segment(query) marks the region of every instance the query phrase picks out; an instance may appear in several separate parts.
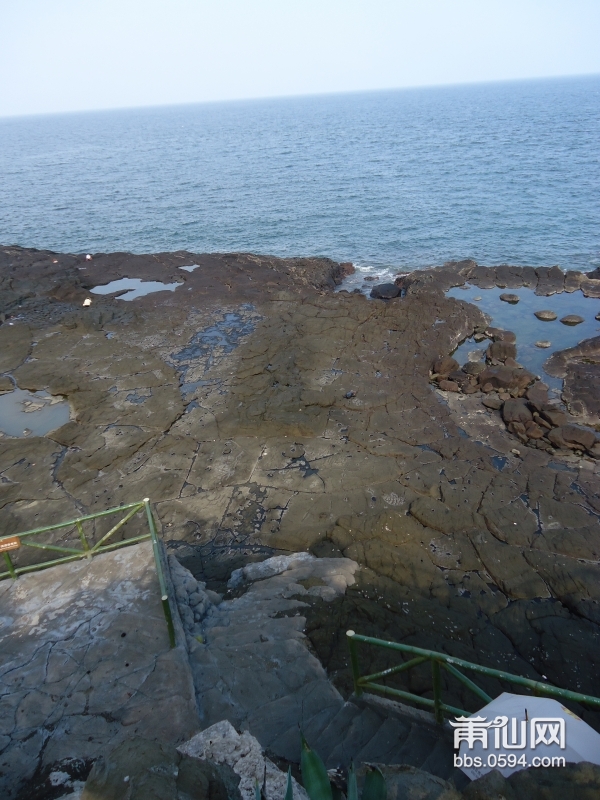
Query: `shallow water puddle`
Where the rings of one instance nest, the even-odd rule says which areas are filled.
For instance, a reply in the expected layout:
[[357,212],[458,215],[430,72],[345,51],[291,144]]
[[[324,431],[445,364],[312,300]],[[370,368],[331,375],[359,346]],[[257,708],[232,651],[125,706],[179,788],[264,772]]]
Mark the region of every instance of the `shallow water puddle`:
[[[245,304],[241,306],[242,313],[225,313],[223,319],[195,334],[186,347],[179,351],[171,354],[171,359],[180,375],[181,392],[185,395],[190,393],[202,386],[210,385],[213,381],[207,381],[200,377],[212,367],[217,359],[232,352],[240,343],[242,338],[250,334],[254,329],[258,315],[248,317],[247,313],[254,313],[254,307],[250,304]],[[188,373],[190,369],[194,375],[192,380]]]
[[[448,296],[474,303],[492,319],[492,326],[512,331],[516,334],[517,361],[558,392],[562,389],[562,380],[548,375],[542,366],[553,353],[574,346],[585,339],[600,335],[600,322],[594,318],[600,310],[600,301],[595,298],[585,298],[581,291],[557,294],[548,297],[535,295],[533,289],[524,288],[512,289],[493,288],[484,290],[468,284],[466,288],[454,287],[447,292]],[[471,338],[464,341],[452,355],[462,366],[465,362],[481,360],[489,343],[487,339],[478,343]],[[551,310],[557,314],[557,320],[550,322],[541,321],[534,316],[534,311]],[[573,327],[560,323],[561,317],[576,314],[584,318],[584,322]],[[521,300],[513,305],[499,299],[502,293],[517,294]],[[551,345],[545,349],[534,346],[537,341],[548,341]]]
[[69,422],[70,412],[69,403],[60,396],[53,396],[44,391],[32,392],[15,388],[13,391],[0,395],[0,431],[12,437],[42,436],[56,429]]
[[92,294],[105,295],[126,291],[116,299],[130,301],[148,294],[166,290],[173,291],[184,283],[173,283],[167,284],[157,281],[144,281],[138,278],[123,278],[111,282],[105,285],[97,286],[90,290]]

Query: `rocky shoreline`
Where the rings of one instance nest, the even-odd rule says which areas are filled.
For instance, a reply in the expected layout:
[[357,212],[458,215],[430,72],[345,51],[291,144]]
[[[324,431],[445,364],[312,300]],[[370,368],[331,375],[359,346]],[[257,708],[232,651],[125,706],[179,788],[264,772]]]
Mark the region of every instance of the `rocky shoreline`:
[[[485,268],[463,261],[401,277],[396,298],[370,301],[361,295],[334,290],[351,267],[325,259],[284,259],[238,254],[71,255],[0,247],[0,374],[12,377],[20,389],[43,390],[68,398],[72,421],[43,437],[0,438],[1,509],[5,534],[150,496],[155,506],[165,544],[207,589],[222,591],[232,570],[274,554],[307,550],[320,557],[344,556],[360,564],[353,587],[326,606],[314,597],[306,629],[317,653],[340,687],[348,689],[345,629],[393,638],[595,695],[600,663],[600,477],[596,441],[572,439],[573,420],[553,419],[542,390],[510,362],[512,350],[474,305],[448,297],[444,291],[467,281],[478,285],[535,286],[537,291],[597,291],[599,276],[528,268]],[[561,359],[569,411],[593,427],[597,394],[577,391],[596,370],[588,346]],[[477,331],[493,335],[487,379],[454,369],[436,369],[459,343]],[[92,287],[125,277],[182,284],[179,288],[128,301],[91,294]],[[416,669],[404,685],[427,696],[429,675]],[[470,708],[471,698],[454,685],[448,687],[448,702]],[[365,668],[379,668],[381,656],[365,654]],[[493,395],[503,404],[502,410],[487,410]],[[578,711],[598,728],[594,714]]]

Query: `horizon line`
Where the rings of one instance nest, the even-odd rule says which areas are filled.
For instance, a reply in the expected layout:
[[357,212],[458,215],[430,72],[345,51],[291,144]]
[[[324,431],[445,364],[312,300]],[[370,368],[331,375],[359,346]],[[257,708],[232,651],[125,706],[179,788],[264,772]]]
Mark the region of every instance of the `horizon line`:
[[152,110],[207,105],[250,103],[271,100],[286,100],[306,98],[314,98],[410,91],[433,89],[454,88],[519,83],[528,83],[557,80],[600,77],[600,72],[576,73],[530,77],[467,81],[446,83],[417,84],[408,86],[395,86],[366,89],[354,89],[313,92],[301,92],[283,95],[279,94],[204,100],[133,105],[123,105],[71,110],[0,114],[0,120],[11,120],[44,117],[116,112],[121,111]]

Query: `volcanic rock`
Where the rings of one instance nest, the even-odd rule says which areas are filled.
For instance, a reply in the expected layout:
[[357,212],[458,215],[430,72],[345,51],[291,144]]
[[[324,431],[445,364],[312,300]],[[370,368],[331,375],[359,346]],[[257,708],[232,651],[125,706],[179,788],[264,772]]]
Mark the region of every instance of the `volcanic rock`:
[[560,323],[570,326],[574,326],[582,323],[585,321],[583,317],[574,314],[572,315],[568,315],[560,319]]
[[482,399],[482,404],[486,407],[493,410],[498,410],[503,407],[504,401],[496,394],[492,394]]
[[558,265],[550,268],[536,268],[536,272],[538,279],[537,285],[535,291],[535,295],[541,295],[548,296],[553,294],[562,292],[564,289],[564,274]]
[[479,376],[479,382],[484,388],[487,383],[496,389],[524,389],[535,380],[535,376],[523,369],[516,369],[503,366],[487,367]]
[[490,344],[486,352],[487,358],[491,360],[504,361],[508,358],[516,359],[517,350],[516,345],[503,340],[499,340]]
[[557,319],[557,315],[554,311],[548,310],[541,310],[533,313],[539,320],[544,321],[553,321]]
[[401,289],[393,283],[385,283],[374,286],[370,293],[370,297],[378,299],[392,299],[397,297],[401,294]]
[[455,392],[460,392],[460,387],[456,382],[451,380],[443,379],[438,384],[439,388],[444,391]]
[[539,412],[543,406],[548,403],[548,386],[540,381],[538,381],[526,391],[526,396],[528,400]]
[[486,333],[494,342],[499,341],[515,344],[516,342],[516,335],[514,332],[494,327],[489,327],[486,329]]
[[466,374],[476,376],[485,370],[486,366],[482,362],[478,361],[473,362],[469,361],[463,365],[462,369]]
[[590,450],[596,444],[596,436],[592,431],[570,424],[565,424],[551,431],[548,435],[549,440],[556,446],[561,448],[580,449]]
[[506,302],[510,304],[516,304],[519,302],[520,298],[517,294],[504,293],[499,296],[499,300]]
[[505,402],[502,411],[503,418],[506,423],[513,422],[520,422],[524,424],[533,420],[532,413],[523,399],[511,399],[506,401]]
[[439,375],[446,376],[460,368],[458,362],[450,356],[446,356],[439,359],[433,364],[433,372]]
[[547,420],[552,426],[558,427],[567,424],[568,420],[567,414],[554,406],[547,404],[543,404],[538,410],[543,418]]

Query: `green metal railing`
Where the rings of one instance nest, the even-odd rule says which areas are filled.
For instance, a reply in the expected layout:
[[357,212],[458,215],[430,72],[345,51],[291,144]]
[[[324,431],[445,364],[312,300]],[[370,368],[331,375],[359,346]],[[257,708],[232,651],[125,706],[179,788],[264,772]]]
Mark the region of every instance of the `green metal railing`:
[[[83,516],[74,520],[29,530],[12,536],[0,536],[0,549],[7,566],[7,571],[0,573],[0,580],[10,577],[16,580],[20,574],[37,571],[60,564],[83,559],[90,559],[95,555],[146,540],[151,540],[160,589],[162,606],[168,629],[171,648],[175,647],[175,635],[172,615],[161,560],[161,555],[154,518],[148,497],[143,500],[93,514]],[[31,537],[66,528],[76,528],[81,544],[80,548],[30,541]],[[60,557],[30,565],[18,566],[13,563],[10,552],[25,547],[61,553]],[[90,544],[84,530],[83,523],[117,514],[123,512],[127,512],[123,518],[118,522],[94,544]],[[140,511],[145,511],[149,532],[143,535],[125,539],[117,542],[107,543],[126,523]]]
[[[350,629],[347,633],[355,694],[359,697],[364,689],[379,692],[424,706],[433,711],[436,721],[441,725],[445,714],[452,716],[469,716],[473,713],[447,704],[442,701],[442,691],[441,670],[443,669],[456,678],[486,704],[494,699],[460,671],[457,667],[500,680],[531,690],[534,694],[558,698],[588,705],[600,711],[600,698],[566,690],[496,669],[486,667],[438,652],[357,634]],[[411,669],[426,662],[430,662],[432,671],[433,699],[425,698],[409,692],[387,686],[376,681]],[[359,668],[357,646],[358,642],[412,655],[412,659],[401,664],[382,671],[361,677]]]

